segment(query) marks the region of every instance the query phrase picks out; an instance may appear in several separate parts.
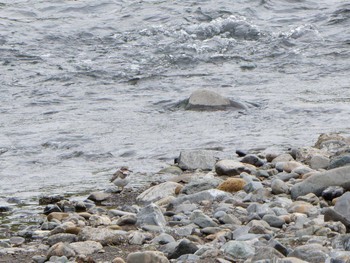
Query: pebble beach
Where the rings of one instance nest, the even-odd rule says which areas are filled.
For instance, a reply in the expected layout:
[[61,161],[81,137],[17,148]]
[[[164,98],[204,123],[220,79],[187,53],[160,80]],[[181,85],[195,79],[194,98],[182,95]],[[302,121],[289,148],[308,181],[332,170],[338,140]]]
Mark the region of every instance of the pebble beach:
[[[112,182],[110,188],[90,193],[77,199],[65,195],[40,196],[37,206],[41,209],[36,222],[20,225],[15,229],[9,224],[1,224],[0,262],[64,263],[69,262],[107,263],[214,262],[265,262],[293,263],[306,262],[350,262],[350,222],[349,218],[350,184],[350,139],[339,134],[320,134],[314,145],[291,149],[285,152],[274,152],[270,151],[250,152],[239,150],[231,158],[219,159],[217,150],[189,150],[181,152],[174,165],[170,165],[152,176],[123,169],[124,176],[128,181],[120,187]],[[19,205],[14,209],[12,205],[7,206],[5,201],[0,208],[1,218],[10,218],[12,213],[21,209]],[[148,177],[144,184],[133,184],[137,177]]]

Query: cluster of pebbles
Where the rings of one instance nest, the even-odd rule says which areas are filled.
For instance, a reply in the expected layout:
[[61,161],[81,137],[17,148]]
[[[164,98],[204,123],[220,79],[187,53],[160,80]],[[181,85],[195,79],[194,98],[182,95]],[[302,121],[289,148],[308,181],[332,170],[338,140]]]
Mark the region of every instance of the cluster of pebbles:
[[[143,263],[188,262],[257,262],[264,263],[271,262],[288,263],[311,262],[350,262],[350,213],[350,165],[350,139],[337,134],[322,134],[314,146],[290,150],[283,153],[264,152],[256,153],[247,153],[237,150],[237,156],[227,159],[217,160],[215,151],[199,150],[182,152],[177,160],[177,164],[166,168],[159,172],[152,184],[138,189],[125,187],[121,192],[94,192],[84,201],[72,201],[60,196],[41,197],[40,202],[44,207],[45,218],[41,225],[34,225],[18,232],[10,238],[0,242],[0,256],[19,253],[30,253],[32,262],[84,262]],[[128,181],[133,182],[133,176],[142,176],[130,174]]]

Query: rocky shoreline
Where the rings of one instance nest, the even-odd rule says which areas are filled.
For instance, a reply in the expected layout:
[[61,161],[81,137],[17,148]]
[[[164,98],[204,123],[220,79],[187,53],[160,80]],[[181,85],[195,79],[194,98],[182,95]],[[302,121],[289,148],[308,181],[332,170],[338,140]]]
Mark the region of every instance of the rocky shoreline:
[[[217,152],[206,150],[183,151],[173,166],[169,166],[153,176],[134,174],[128,175],[128,184],[122,191],[116,186],[105,191],[91,193],[85,200],[75,200],[61,196],[47,196],[40,198],[39,204],[43,209],[42,219],[16,231],[1,226],[2,238],[0,242],[0,262],[53,262],[57,263],[72,262],[154,263],[159,262],[258,262],[262,263],[273,262],[287,263],[310,262],[350,262],[350,192],[350,139],[338,134],[321,134],[314,146],[292,149],[287,152],[250,152],[238,151],[234,157],[217,160]],[[5,217],[11,210],[4,205],[0,205],[0,216]],[[139,176],[144,176],[143,184],[131,184]]]

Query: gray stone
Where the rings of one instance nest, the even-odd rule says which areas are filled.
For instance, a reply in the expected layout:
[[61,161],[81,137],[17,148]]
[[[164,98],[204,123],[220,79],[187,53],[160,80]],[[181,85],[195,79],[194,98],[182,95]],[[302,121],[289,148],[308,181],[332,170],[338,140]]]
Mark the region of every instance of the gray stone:
[[127,242],[127,232],[119,230],[114,230],[107,227],[91,228],[93,227],[83,227],[80,232],[78,236],[80,240],[84,241],[88,241],[89,240],[98,242],[102,244],[103,245],[117,245],[122,244]]
[[342,195],[342,196],[338,198],[334,207],[334,210],[338,213],[346,218],[350,218],[350,192],[347,192]]
[[195,224],[202,228],[209,227],[214,227],[218,226],[210,217],[206,215],[201,211],[200,210],[196,210],[191,214],[190,219]]
[[194,194],[181,196],[177,198],[170,203],[170,206],[176,207],[178,205],[186,201],[188,201],[191,203],[199,203],[203,201],[203,200],[212,201],[221,201],[228,198],[232,197],[233,196],[229,193],[216,189],[211,189],[203,191]]
[[308,263],[308,261],[306,261],[299,259],[295,257],[284,257],[286,258],[278,259],[277,259],[276,263]]
[[289,188],[283,180],[277,179],[273,179],[271,183],[271,185],[272,193],[277,195],[278,194],[285,194],[289,192]]
[[350,155],[348,154],[346,155],[342,155],[334,157],[330,162],[328,169],[332,169],[336,168],[350,165]]
[[186,254],[181,256],[177,259],[177,263],[200,263],[202,261],[199,256],[192,254]]
[[280,258],[284,258],[284,255],[272,247],[264,246],[262,247],[257,247],[255,251],[255,254],[251,260],[251,262],[257,262],[261,260],[272,260],[268,262],[273,262],[277,259]]
[[94,192],[90,194],[87,199],[99,203],[108,199],[111,195],[110,193],[100,192]]
[[49,260],[49,263],[53,262],[54,263],[68,263],[69,261],[67,257],[65,256],[57,257],[59,256],[51,256]]
[[146,235],[138,231],[136,231],[132,232],[129,236],[129,244],[134,245],[142,245],[145,241],[147,237],[146,236]]
[[194,254],[198,249],[198,247],[193,243],[186,239],[184,239],[179,243],[175,249],[176,250],[167,257],[170,259],[176,259],[183,255],[188,254]]
[[264,188],[261,182],[252,181],[252,182],[247,183],[243,188],[245,192],[250,193],[250,192],[254,192],[256,190]]
[[127,258],[126,262],[129,263],[169,263],[169,260],[165,257],[163,253],[158,251],[145,251],[141,252],[137,252],[131,253],[127,256]]
[[137,215],[137,225],[143,227],[141,226],[148,225],[153,225],[157,226],[161,228],[164,228],[166,224],[166,221],[159,206],[156,205],[152,203],[147,206],[141,209],[139,213]]
[[190,194],[192,194],[206,190],[212,189],[216,188],[219,184],[223,182],[223,180],[219,178],[213,178],[207,179],[209,178],[204,178],[202,179],[194,180],[190,182],[182,188],[181,193],[189,195]]
[[308,194],[307,194],[303,196],[300,196],[295,200],[299,201],[303,201],[309,203],[313,205],[318,205],[319,203],[319,199],[314,193],[310,193]]
[[280,172],[282,173],[278,173],[276,176],[276,178],[281,180],[285,182],[286,182],[293,178],[299,178],[300,175],[298,173],[292,172],[293,173]]
[[226,214],[218,218],[220,223],[225,224],[240,225],[242,224],[240,220],[235,216],[230,214]]
[[237,260],[238,259],[244,259],[244,260],[254,255],[255,253],[255,248],[248,243],[243,241],[229,241],[223,245],[221,249],[223,250],[224,254],[230,258]]
[[327,257],[328,249],[318,244],[307,244],[295,248],[294,251],[288,254],[288,257],[295,257],[306,261],[312,263],[316,263],[325,262],[325,261]]
[[243,163],[247,163],[253,165],[257,167],[259,167],[263,166],[265,162],[262,160],[257,156],[253,154],[249,154],[245,156],[241,161]]
[[262,220],[263,220],[268,223],[271,227],[281,228],[285,223],[285,222],[286,221],[281,218],[274,215],[267,214],[263,216]]
[[175,213],[177,214],[181,213],[188,214],[192,212],[197,209],[198,209],[198,205],[197,204],[193,204],[188,201],[185,201],[185,202],[175,207]]
[[165,182],[158,185],[152,187],[146,190],[139,195],[138,195],[136,200],[139,202],[148,203],[154,202],[159,200],[165,197],[171,196],[175,196],[175,191],[178,187],[182,188],[182,185],[178,183],[174,182]]
[[173,230],[178,236],[185,237],[191,235],[196,227],[196,225],[192,224],[184,226],[183,227],[173,228]]
[[47,257],[49,258],[53,256],[57,256],[59,257],[64,256],[69,257],[67,258],[73,257],[77,254],[75,252],[68,244],[61,242],[52,246],[48,251]]
[[36,263],[43,263],[47,261],[47,258],[44,256],[40,256],[36,255],[38,256],[33,256],[32,259],[33,262]]
[[133,214],[129,215],[124,215],[118,219],[116,223],[120,226],[127,225],[132,225],[136,224],[137,220],[137,216]]
[[12,236],[9,241],[11,245],[16,246],[22,246],[20,245],[24,244],[25,240],[23,237],[13,236]]
[[239,175],[243,172],[250,173],[248,174],[255,173],[256,173],[256,171],[253,167],[248,164],[244,164],[238,161],[232,160],[220,160],[222,161],[218,161],[215,165],[215,170],[218,175],[223,175],[232,176]]
[[330,159],[328,157],[321,155],[317,155],[319,154],[312,156],[312,158],[310,160],[310,166],[311,168],[316,170],[321,169],[325,169],[329,166],[330,162]]
[[56,234],[49,237],[47,241],[50,246],[51,246],[57,243],[62,242],[67,243],[71,243],[77,241],[77,236],[73,234],[63,233],[58,233],[60,234]]
[[205,150],[190,150],[186,151],[182,151],[178,159],[178,164],[181,169],[186,170],[194,170],[198,169],[205,170],[212,170],[214,167],[217,160],[215,156],[216,152],[215,151]]
[[294,160],[294,158],[289,154],[287,153],[283,153],[285,154],[281,154],[274,158],[271,162],[271,163],[275,164],[281,162],[295,161]]
[[103,247],[101,244],[101,243],[94,241],[86,241],[84,242],[75,242],[70,244],[70,247],[79,255],[90,255],[103,249]]
[[230,108],[239,110],[240,109],[246,109],[246,107],[241,103],[229,100],[229,99],[222,96],[212,91],[204,89],[199,89],[195,91],[190,95],[189,99],[184,102],[186,111],[187,110],[197,110],[201,111],[208,110],[225,110]]
[[313,193],[320,196],[325,189],[330,186],[341,186],[346,190],[350,190],[350,166],[345,166],[320,173],[312,175],[306,179],[302,182],[295,184],[291,189],[291,193],[293,200],[300,196],[304,195],[308,193]]
[[250,227],[246,226],[243,226],[239,227],[232,232],[232,237],[230,237],[234,240],[246,234],[248,234],[248,233],[250,229]]

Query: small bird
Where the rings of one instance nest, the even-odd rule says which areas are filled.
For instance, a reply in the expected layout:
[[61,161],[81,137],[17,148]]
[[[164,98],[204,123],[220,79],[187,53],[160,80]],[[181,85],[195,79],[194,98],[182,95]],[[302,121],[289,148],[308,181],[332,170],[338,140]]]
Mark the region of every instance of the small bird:
[[121,188],[121,191],[123,191],[124,187],[129,183],[129,179],[127,177],[130,173],[131,171],[126,166],[122,166],[119,170],[114,173],[110,181],[119,188]]

